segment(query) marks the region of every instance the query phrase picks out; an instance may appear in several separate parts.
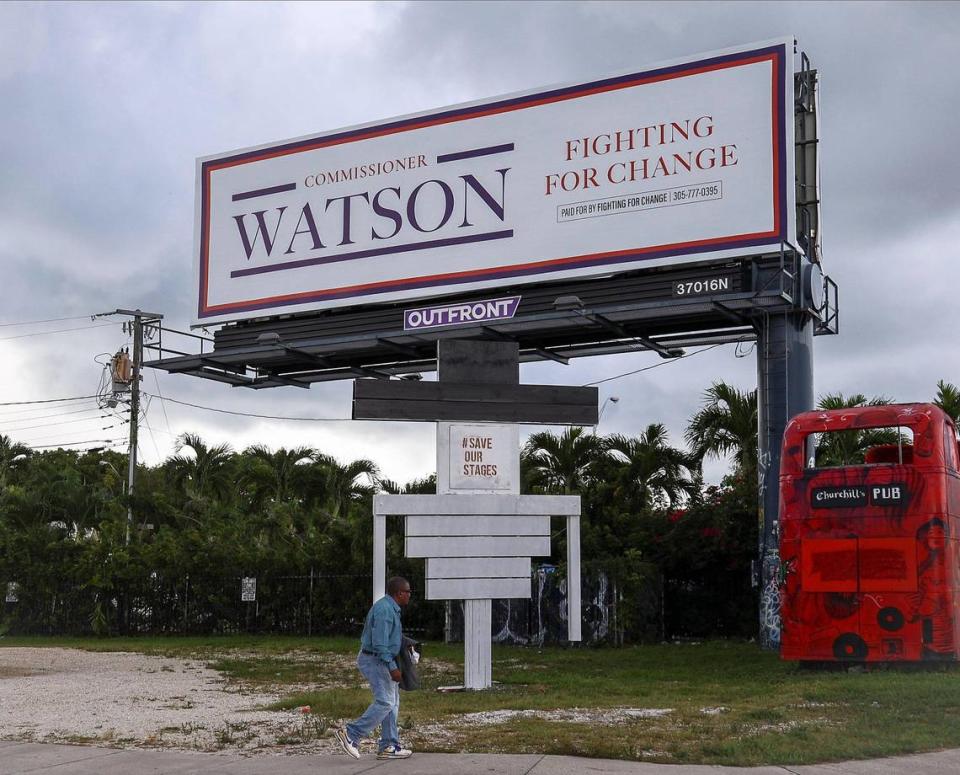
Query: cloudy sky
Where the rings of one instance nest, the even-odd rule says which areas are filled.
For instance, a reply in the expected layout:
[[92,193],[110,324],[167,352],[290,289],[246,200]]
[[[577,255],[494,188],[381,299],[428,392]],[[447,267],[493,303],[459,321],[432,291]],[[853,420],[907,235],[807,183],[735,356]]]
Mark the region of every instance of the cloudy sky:
[[[34,446],[124,438],[126,428],[92,410],[92,401],[28,406],[10,403],[96,394],[104,357],[129,341],[118,321],[88,316],[120,307],[163,313],[167,326],[187,330],[191,319],[195,157],[560,82],[573,82],[740,44],[793,34],[821,74],[824,267],[841,288],[841,336],[816,338],[815,392],[860,392],[908,401],[930,400],[938,378],[960,384],[957,299],[960,214],[956,136],[960,122],[960,81],[953,69],[960,38],[959,3],[293,3],[5,3],[0,4],[0,353],[5,366],[0,402],[0,432]],[[177,434],[194,431],[211,443],[315,446],[344,460],[369,456],[392,478],[404,482],[434,470],[434,427],[415,423],[280,422],[228,416],[162,401],[159,396],[243,413],[348,418],[351,386],[348,382],[256,392],[149,370],[143,388],[150,396],[140,457],[151,464],[171,454]],[[599,432],[639,433],[650,422],[665,422],[676,444],[710,381],[723,379],[745,390],[756,387],[755,356],[738,357],[733,345],[602,385],[600,397],[618,396],[604,414]],[[523,366],[522,382],[578,385],[658,363],[652,353]],[[716,480],[724,468],[715,464],[707,475]]]

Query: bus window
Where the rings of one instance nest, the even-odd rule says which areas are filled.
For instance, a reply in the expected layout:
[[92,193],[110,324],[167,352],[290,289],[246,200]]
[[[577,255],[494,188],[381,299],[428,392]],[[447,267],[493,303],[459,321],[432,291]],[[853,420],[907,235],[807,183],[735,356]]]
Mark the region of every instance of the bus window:
[[958,460],[957,438],[956,431],[950,423],[944,423],[944,455],[946,467],[951,470],[957,470]]
[[807,468],[824,468],[857,465],[901,464],[910,465],[913,461],[913,446],[914,436],[913,429],[903,426],[883,426],[865,429],[854,429],[822,432],[812,435],[812,451],[807,454]]

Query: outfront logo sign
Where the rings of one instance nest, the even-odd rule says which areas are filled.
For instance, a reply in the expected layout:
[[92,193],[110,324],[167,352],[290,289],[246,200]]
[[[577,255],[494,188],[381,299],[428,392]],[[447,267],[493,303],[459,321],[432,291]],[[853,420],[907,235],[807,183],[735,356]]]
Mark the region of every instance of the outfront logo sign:
[[455,325],[462,325],[508,319],[513,318],[520,303],[521,296],[515,296],[489,300],[404,310],[404,330],[420,330]]
[[489,287],[595,275],[632,268],[755,253],[793,240],[792,40],[778,40],[583,83],[532,91],[197,160],[196,248],[197,324],[372,302],[420,299]]

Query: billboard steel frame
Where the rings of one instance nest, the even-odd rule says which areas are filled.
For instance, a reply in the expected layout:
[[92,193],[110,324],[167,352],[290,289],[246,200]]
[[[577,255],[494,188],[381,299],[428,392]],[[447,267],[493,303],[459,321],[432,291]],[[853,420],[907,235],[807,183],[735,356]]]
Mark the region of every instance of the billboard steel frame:
[[[227,324],[210,338],[158,327],[155,338],[144,345],[155,355],[150,367],[254,389],[285,386],[309,387],[312,383],[366,377],[386,378],[436,370],[436,342],[445,339],[492,339],[519,343],[521,363],[549,360],[565,363],[572,358],[652,350],[663,357],[679,357],[683,348],[715,344],[754,341],[759,315],[804,310],[815,318],[820,333],[836,333],[836,287],[829,278],[823,278],[819,294],[827,300],[815,309],[804,294],[800,255],[786,252],[750,260],[727,261],[722,264],[657,270],[642,270],[606,279],[544,284],[533,288],[503,288],[497,294],[517,293],[521,298],[516,315],[511,319],[422,330],[404,330],[402,302],[360,309],[335,310]],[[731,290],[681,298],[674,294],[677,283],[693,283],[704,278],[720,280]],[[444,304],[472,303],[490,296],[477,292],[444,298]],[[186,353],[170,343],[185,335],[201,345],[200,352]]]

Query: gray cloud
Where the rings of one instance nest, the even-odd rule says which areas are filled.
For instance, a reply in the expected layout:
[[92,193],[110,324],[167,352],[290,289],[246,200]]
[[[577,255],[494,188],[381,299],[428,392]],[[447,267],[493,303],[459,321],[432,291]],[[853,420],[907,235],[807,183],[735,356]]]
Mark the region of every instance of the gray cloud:
[[[822,165],[826,269],[841,285],[842,336],[817,339],[816,391],[883,393],[901,400],[928,400],[939,377],[960,383],[955,295],[960,273],[953,258],[960,235],[960,196],[951,155],[960,102],[960,83],[952,71],[960,24],[960,7],[952,3],[394,3],[381,4],[179,3],[0,4],[0,250],[0,323],[87,314],[121,306],[163,312],[172,326],[185,328],[191,316],[194,164],[198,156],[558,82],[581,80],[742,43],[794,33],[822,75]],[[228,417],[168,404],[164,413],[157,398],[148,413],[154,436],[143,447],[147,459],[164,457],[177,433],[193,428],[220,442],[330,445],[330,452],[374,457],[397,480],[425,474],[433,466],[432,438],[426,425],[370,423],[307,426]],[[601,394],[623,398],[605,414],[601,432],[638,432],[651,422],[665,422],[676,444],[705,387],[718,378],[750,390],[755,384],[755,359],[735,357],[732,345],[602,386]],[[87,394],[100,379],[93,355],[114,350],[127,339],[117,327],[2,341],[20,330],[0,328],[0,354],[18,367],[5,384],[4,400]],[[346,417],[349,412],[349,384],[250,393],[183,377],[147,374],[145,389],[188,401],[254,413]],[[580,384],[656,363],[656,355],[631,355],[524,367],[523,380]]]

